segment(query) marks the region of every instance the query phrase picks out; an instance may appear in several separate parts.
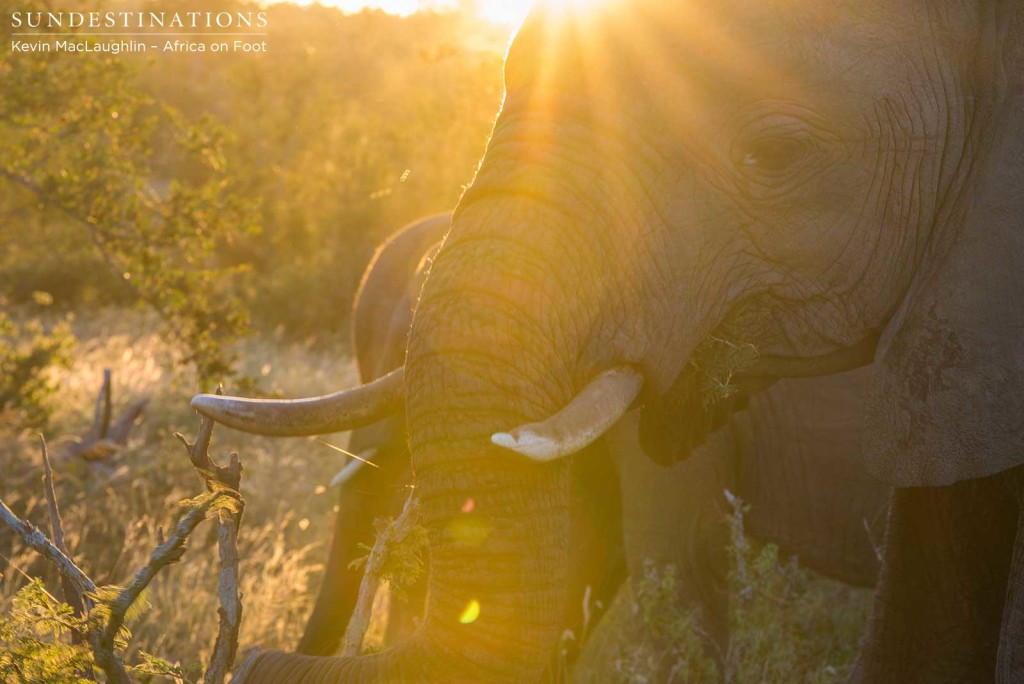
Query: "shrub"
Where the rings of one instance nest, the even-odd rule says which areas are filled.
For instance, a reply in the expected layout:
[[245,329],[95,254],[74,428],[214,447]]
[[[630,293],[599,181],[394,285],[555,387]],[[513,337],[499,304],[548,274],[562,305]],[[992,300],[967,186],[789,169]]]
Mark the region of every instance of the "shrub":
[[53,367],[68,369],[71,364],[75,340],[71,332],[69,319],[53,326],[48,333],[40,321],[33,319],[19,327],[7,314],[0,312],[0,415],[14,425],[43,427],[48,421],[56,388],[50,371]]

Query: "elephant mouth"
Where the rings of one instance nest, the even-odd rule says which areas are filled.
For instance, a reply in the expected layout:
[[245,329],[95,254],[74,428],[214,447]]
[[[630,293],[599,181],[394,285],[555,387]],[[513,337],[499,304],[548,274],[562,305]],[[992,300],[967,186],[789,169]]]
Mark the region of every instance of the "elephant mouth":
[[709,436],[725,424],[733,413],[746,408],[754,382],[734,376],[726,383],[690,363],[681,373],[665,394],[644,403],[640,410],[638,429],[641,449],[655,462],[667,466],[688,458],[692,451],[702,445]]

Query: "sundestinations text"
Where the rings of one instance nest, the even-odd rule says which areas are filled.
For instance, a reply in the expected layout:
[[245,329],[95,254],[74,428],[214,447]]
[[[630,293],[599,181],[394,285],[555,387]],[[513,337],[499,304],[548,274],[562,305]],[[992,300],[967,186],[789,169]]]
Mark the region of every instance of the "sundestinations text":
[[154,11],[115,11],[65,12],[19,11],[11,13],[11,28],[51,29],[106,28],[146,29],[167,28],[188,28],[192,29],[211,28],[227,29],[232,28],[268,28],[267,12],[263,11],[253,12],[215,12],[193,11],[172,12]]

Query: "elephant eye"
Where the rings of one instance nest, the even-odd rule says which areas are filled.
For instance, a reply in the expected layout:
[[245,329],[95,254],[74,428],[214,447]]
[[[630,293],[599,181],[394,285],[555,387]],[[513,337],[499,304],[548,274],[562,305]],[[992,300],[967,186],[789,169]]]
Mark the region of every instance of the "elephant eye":
[[757,138],[748,142],[741,148],[738,163],[744,172],[754,172],[762,176],[781,176],[794,167],[807,155],[809,146],[806,140],[794,136],[784,135],[771,135]]

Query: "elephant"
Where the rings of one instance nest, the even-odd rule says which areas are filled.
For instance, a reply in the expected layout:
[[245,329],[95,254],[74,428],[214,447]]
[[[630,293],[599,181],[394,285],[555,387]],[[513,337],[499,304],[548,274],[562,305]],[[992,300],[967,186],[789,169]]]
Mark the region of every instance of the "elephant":
[[[574,478],[576,497],[587,503],[578,510],[574,545],[580,558],[572,582],[570,613],[562,623],[575,634],[582,631],[580,600],[599,606],[609,605],[624,576],[623,557],[631,576],[638,575],[645,560],[676,566],[683,608],[700,607],[715,652],[725,652],[727,636],[723,586],[727,565],[723,490],[730,489],[752,505],[746,524],[753,537],[776,543],[822,574],[859,586],[872,586],[879,568],[868,531],[881,529],[889,490],[871,481],[860,467],[858,417],[869,373],[854,371],[835,377],[782,382],[754,398],[750,409],[737,414],[687,461],[667,471],[632,456],[638,451],[634,422],[623,420],[594,449],[602,448],[610,461],[588,454]],[[398,515],[411,478],[402,423],[391,418],[351,432],[349,449],[378,465],[374,469],[352,460],[340,474],[339,509],[323,584],[296,651],[312,655],[333,655],[356,602],[362,573],[347,564],[362,553],[356,544],[372,539],[374,518]],[[363,275],[352,313],[352,348],[363,383],[374,380],[402,364],[412,312],[430,260],[450,225],[450,213],[416,220],[396,232],[378,248]],[[413,618],[424,597],[413,589],[409,601],[391,604],[388,641],[411,631]],[[675,547],[666,540],[679,538],[687,541]]]
[[[378,466],[368,467],[358,460],[351,460],[331,483],[339,486],[339,504],[327,563],[317,600],[297,647],[299,653],[314,655],[335,654],[358,597],[363,570],[348,567],[353,559],[366,554],[358,545],[374,539],[374,519],[398,515],[412,481],[404,425],[392,416],[351,432],[348,450]],[[351,320],[351,345],[362,382],[369,382],[402,365],[413,308],[433,254],[450,226],[451,213],[431,215],[403,226],[377,248],[364,273],[353,304]],[[575,597],[562,625],[578,633],[582,628],[582,612],[577,607],[585,593],[595,604],[609,604],[625,573],[618,501],[618,479],[607,451],[594,446],[585,466],[573,476],[575,533],[571,595]],[[411,631],[424,599],[421,585],[411,587],[405,600],[390,603],[387,642]]]
[[[1024,681],[1024,534],[1020,534],[1024,468],[1024,298],[1020,297],[1024,264],[1024,5],[1017,0],[917,3],[883,0],[857,2],[604,0],[591,4],[545,1],[534,6],[506,52],[504,100],[474,179],[464,192],[415,308],[404,367],[359,388],[308,400],[272,403],[199,394],[192,406],[228,426],[281,434],[318,433],[365,424],[403,409],[417,492],[430,543],[427,609],[414,636],[383,653],[329,659],[268,650],[255,661],[248,681],[333,682],[401,681],[524,682],[542,672],[567,597],[570,470],[574,455],[632,412],[645,458],[667,465],[688,455],[739,405],[780,379],[837,373],[874,363],[862,420],[864,461],[870,473],[893,487],[874,610],[853,675],[853,681]],[[468,515],[480,534],[462,535]]]

